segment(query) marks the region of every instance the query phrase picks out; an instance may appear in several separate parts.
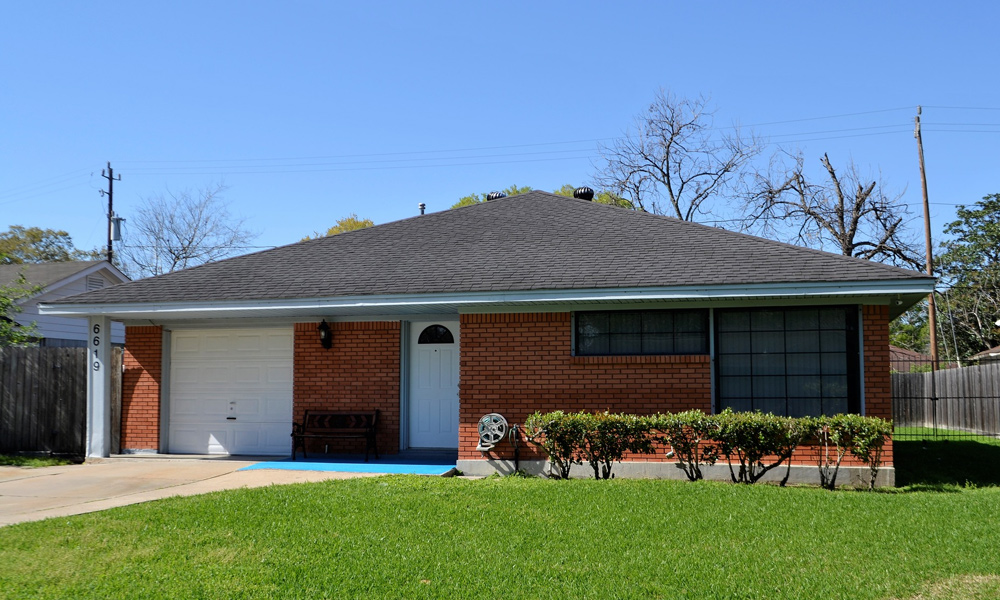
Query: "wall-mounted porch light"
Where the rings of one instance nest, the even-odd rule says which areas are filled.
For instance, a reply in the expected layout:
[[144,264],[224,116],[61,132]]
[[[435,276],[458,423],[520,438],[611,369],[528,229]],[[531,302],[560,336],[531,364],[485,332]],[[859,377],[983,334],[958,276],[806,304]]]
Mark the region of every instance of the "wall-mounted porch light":
[[324,319],[318,327],[319,337],[320,342],[323,348],[328,349],[332,348],[332,332],[330,326]]

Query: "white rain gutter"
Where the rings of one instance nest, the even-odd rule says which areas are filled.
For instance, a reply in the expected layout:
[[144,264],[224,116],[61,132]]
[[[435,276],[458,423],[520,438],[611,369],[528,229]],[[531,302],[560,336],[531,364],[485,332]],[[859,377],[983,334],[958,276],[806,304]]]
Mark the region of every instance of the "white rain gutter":
[[221,317],[229,313],[252,311],[262,313],[332,309],[361,309],[445,305],[473,307],[491,305],[647,301],[661,300],[666,301],[727,299],[731,300],[796,297],[920,296],[930,294],[934,287],[934,280],[919,279],[848,283],[824,283],[657,287],[574,290],[531,290],[527,291],[373,295],[305,299],[188,301],[137,303],[44,303],[39,305],[39,314],[68,316],[112,315],[120,318],[151,313],[164,317],[182,317],[193,313]]

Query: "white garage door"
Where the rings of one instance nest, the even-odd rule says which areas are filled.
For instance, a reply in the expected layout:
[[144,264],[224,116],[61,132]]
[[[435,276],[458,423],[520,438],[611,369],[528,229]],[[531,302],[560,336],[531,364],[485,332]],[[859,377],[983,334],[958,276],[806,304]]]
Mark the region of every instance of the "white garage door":
[[179,330],[172,332],[169,395],[168,451],[172,453],[213,454],[280,455],[291,452],[293,335],[292,328],[264,329]]

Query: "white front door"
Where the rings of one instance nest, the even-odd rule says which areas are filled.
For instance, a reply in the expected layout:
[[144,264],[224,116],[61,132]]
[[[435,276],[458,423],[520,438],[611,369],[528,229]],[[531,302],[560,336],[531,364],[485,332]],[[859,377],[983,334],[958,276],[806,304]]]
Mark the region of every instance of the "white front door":
[[434,322],[414,322],[410,324],[410,346],[409,350],[410,374],[408,419],[409,447],[458,449],[459,396],[459,325],[457,321],[438,321]]
[[171,355],[169,395],[168,453],[273,455],[288,454],[291,449],[292,393],[292,328],[265,329],[175,330],[171,336]]

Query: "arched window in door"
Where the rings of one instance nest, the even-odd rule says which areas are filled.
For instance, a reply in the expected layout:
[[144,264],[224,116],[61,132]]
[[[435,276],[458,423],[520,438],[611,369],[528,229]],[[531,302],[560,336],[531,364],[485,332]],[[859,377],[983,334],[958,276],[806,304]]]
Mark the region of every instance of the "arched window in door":
[[453,335],[448,328],[442,325],[436,324],[427,327],[421,332],[418,338],[418,344],[454,344],[454,339]]

